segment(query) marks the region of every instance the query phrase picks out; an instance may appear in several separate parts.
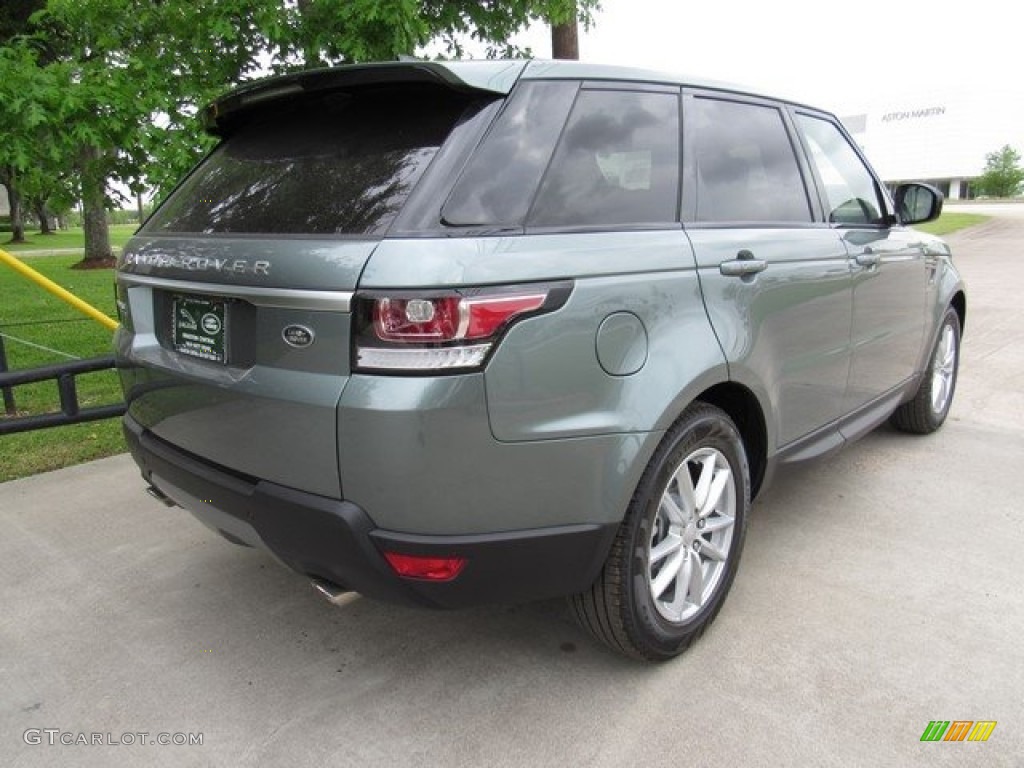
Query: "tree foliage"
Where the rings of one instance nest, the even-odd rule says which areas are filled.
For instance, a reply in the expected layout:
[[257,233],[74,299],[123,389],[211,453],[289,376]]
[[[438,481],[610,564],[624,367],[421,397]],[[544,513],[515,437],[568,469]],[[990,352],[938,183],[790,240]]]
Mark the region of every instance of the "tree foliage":
[[30,17],[45,5],[45,0],[5,0],[0,7],[0,45],[9,43],[13,37],[24,34],[28,30]]
[[[507,40],[532,21],[563,23],[576,18],[588,24],[598,0],[6,0],[0,14],[0,125],[5,141],[0,148],[0,168],[15,169],[15,182],[33,194],[80,197],[87,207],[110,203],[111,188],[165,192],[211,145],[194,118],[203,105],[236,84],[260,76],[309,67],[373,60],[391,60],[439,41],[451,57],[463,55],[462,39],[470,38],[486,45],[490,56],[514,53]],[[108,256],[105,232],[91,239],[87,228],[87,258]]]
[[982,174],[975,182],[975,188],[981,194],[996,197],[1011,197],[1019,192],[1024,181],[1024,170],[1021,166],[1021,154],[1009,145],[1006,145],[999,150],[987,154],[985,168]]
[[62,85],[56,71],[39,66],[36,52],[30,47],[21,43],[0,47],[0,133],[0,182],[7,188],[12,210],[12,222],[15,241],[23,239],[24,229],[22,218],[25,208],[37,199],[53,199],[52,205],[59,208],[70,205],[72,195],[59,131],[63,108]]

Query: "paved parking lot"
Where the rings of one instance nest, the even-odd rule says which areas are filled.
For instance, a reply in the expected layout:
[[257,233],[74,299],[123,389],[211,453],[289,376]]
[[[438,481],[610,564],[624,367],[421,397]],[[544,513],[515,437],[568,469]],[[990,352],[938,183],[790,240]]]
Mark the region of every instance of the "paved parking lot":
[[[356,600],[339,610],[318,599],[304,581],[259,553],[227,544],[179,510],[169,510],[147,497],[132,463],[122,456],[0,486],[0,765],[386,766],[690,766],[1024,765],[1024,357],[1021,273],[1024,207],[1008,207],[989,223],[951,238],[971,292],[960,382],[949,423],[935,436],[917,439],[882,428],[835,458],[785,473],[754,508],[742,567],[729,600],[710,632],[682,659],[660,666],[638,665],[602,651],[577,630],[560,601],[437,614]],[[921,733],[933,719],[999,721],[987,743],[920,743]],[[24,743],[25,729],[59,729],[68,741],[82,733],[144,744],[48,746]],[[203,745],[149,745],[161,733],[202,733]]]

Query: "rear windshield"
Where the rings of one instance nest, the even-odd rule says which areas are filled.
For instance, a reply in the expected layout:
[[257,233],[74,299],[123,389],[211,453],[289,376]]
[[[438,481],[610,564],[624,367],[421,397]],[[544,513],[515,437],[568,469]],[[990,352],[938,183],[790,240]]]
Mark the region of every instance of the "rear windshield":
[[400,92],[340,93],[281,107],[248,123],[219,145],[173,193],[145,225],[143,233],[376,234],[385,232],[432,158],[468,105],[462,96],[440,89],[407,89]]

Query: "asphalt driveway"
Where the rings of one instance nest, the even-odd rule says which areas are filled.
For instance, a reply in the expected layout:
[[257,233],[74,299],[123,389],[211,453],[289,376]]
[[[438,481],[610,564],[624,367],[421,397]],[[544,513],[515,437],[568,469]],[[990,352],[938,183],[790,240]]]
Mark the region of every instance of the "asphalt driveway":
[[[303,581],[262,554],[223,542],[180,510],[169,510],[148,497],[131,461],[123,456],[0,485],[0,765],[337,766],[786,766],[1024,766],[1024,304],[1020,280],[1024,238],[1024,206],[1010,207],[988,223],[950,238],[971,291],[960,381],[950,420],[934,437],[916,438],[882,428],[832,459],[785,473],[754,507],[743,562],[731,596],[714,626],[688,654],[670,664],[641,666],[604,652],[577,630],[560,601],[438,614],[357,599],[340,609],[327,605]],[[985,743],[921,743],[919,739],[931,720],[990,720],[999,723]],[[201,734],[202,744],[150,744],[189,736]]]

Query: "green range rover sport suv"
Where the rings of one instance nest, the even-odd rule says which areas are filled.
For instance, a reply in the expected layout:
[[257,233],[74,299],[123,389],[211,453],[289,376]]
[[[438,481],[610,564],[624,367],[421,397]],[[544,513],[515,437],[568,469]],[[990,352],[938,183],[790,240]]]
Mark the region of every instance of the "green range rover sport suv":
[[563,62],[400,62],[308,71],[246,85],[224,96],[205,111],[206,128],[221,141],[161,205],[123,251],[116,280],[122,324],[115,342],[128,409],[123,429],[152,494],[182,507],[233,542],[266,548],[335,601],[344,593],[444,607],[567,596],[582,625],[610,647],[634,657],[666,660],[687,648],[719,611],[739,564],[749,506],[780,464],[822,456],[886,421],[922,434],[942,425],[953,398],[966,307],[964,286],[942,241],[908,227],[939,215],[942,197],[923,183],[886,190],[835,117],[816,109],[719,84],[643,71]]

